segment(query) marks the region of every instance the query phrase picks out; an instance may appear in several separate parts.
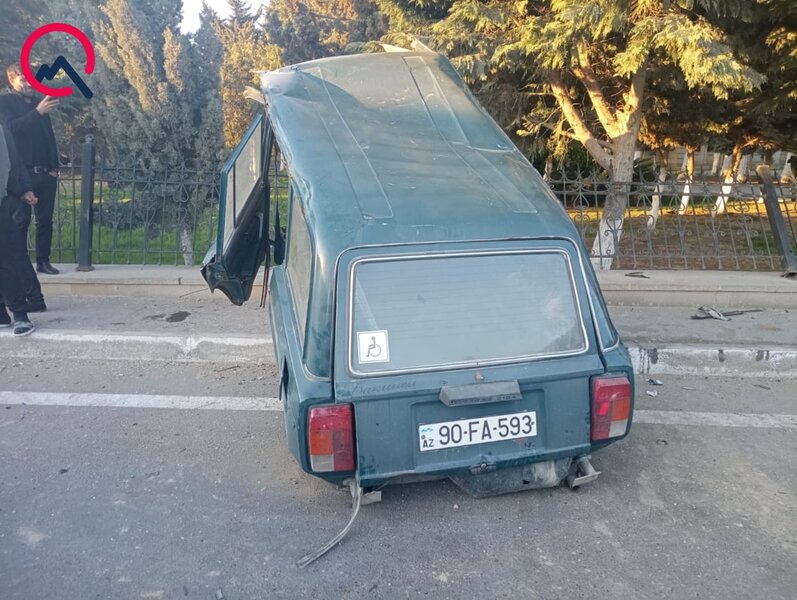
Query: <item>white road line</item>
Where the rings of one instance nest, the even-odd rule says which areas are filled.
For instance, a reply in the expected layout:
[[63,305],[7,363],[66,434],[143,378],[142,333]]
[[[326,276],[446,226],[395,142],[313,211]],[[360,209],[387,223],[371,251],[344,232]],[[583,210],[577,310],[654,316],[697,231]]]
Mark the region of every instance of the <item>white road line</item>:
[[184,347],[188,350],[193,349],[201,342],[206,341],[222,343],[226,345],[241,347],[268,345],[273,343],[271,338],[262,335],[240,336],[230,336],[222,333],[176,336],[178,335],[164,335],[158,332],[131,332],[97,333],[81,333],[59,330],[38,330],[35,340],[42,341],[52,341],[72,343],[89,343],[98,344],[102,343],[139,342],[150,344],[166,344]]
[[779,414],[744,413],[727,413],[680,411],[639,410],[634,412],[634,423],[674,425],[707,426],[733,427],[744,428],[774,428],[797,429],[797,415]]
[[283,406],[278,398],[228,397],[161,395],[118,394],[77,393],[27,392],[0,392],[0,405],[18,405],[22,404],[44,406],[95,407],[191,409],[281,411]]
[[[0,405],[15,405],[91,407],[142,408],[167,408],[172,409],[282,411],[282,402],[277,398],[231,397],[164,395],[73,393],[33,392],[16,392],[0,391]],[[634,412],[634,422],[638,424],[648,424],[753,428],[797,429],[797,415],[756,413],[730,413],[683,411],[638,410]]]

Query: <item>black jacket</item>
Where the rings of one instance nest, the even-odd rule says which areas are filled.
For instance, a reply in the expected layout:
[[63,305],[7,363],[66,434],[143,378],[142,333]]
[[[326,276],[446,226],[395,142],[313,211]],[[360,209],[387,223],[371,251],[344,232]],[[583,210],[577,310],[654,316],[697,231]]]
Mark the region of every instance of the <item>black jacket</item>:
[[22,162],[16,147],[14,139],[10,132],[6,128],[2,128],[8,150],[11,166],[8,179],[7,190],[3,191],[2,196],[13,196],[18,198],[27,192],[33,189],[31,180],[25,166]]
[[49,170],[57,170],[59,165],[56,141],[49,115],[40,115],[36,109],[38,102],[35,98],[30,100],[17,93],[0,94],[0,121],[5,129],[9,130],[13,135],[20,156],[25,166],[29,168],[37,166],[44,167]]

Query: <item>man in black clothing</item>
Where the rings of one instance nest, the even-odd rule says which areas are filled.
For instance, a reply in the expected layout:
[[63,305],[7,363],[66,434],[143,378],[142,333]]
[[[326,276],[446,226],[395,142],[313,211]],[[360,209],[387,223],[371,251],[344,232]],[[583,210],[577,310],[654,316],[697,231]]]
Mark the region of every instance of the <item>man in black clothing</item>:
[[[33,333],[34,327],[27,315],[28,307],[20,273],[25,264],[30,268],[30,262],[26,251],[18,244],[18,226],[15,222],[14,217],[22,207],[29,208],[37,203],[28,174],[16,150],[13,137],[0,126],[0,292],[5,303],[13,313],[13,336],[22,337]],[[0,327],[7,327],[12,324],[12,319],[8,314],[4,306],[0,305]]]
[[[59,272],[50,263],[55,198],[57,189],[58,163],[57,147],[49,113],[58,106],[60,100],[48,96],[38,102],[35,92],[22,74],[18,65],[13,65],[6,69],[11,93],[0,96],[0,123],[12,134],[21,158],[33,184],[33,191],[40,201],[35,205],[36,223],[36,255],[38,272],[53,275]],[[26,292],[33,293],[32,282],[25,278]],[[29,221],[23,227],[23,241],[27,236]],[[29,301],[35,302],[36,298],[29,297]]]

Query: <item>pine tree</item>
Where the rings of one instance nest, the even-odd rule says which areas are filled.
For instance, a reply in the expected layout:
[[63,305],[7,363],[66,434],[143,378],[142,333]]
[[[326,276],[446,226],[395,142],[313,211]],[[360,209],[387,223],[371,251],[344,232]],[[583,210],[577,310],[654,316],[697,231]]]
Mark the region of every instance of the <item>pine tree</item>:
[[[134,164],[145,172],[176,169],[183,166],[190,168],[214,166],[197,164],[201,155],[196,150],[197,132],[201,124],[203,94],[198,94],[193,51],[189,40],[179,30],[181,0],[154,0],[150,2],[132,2],[128,0],[107,0],[102,8],[103,18],[95,26],[95,45],[99,59],[94,81],[97,86],[91,109],[110,157],[123,164]],[[196,210],[201,210],[205,199],[172,185],[155,185],[139,196],[136,214],[146,220],[161,210],[166,218],[174,219],[186,264],[193,264],[193,250],[189,227]]]
[[761,0],[747,6],[744,19],[735,18],[731,15],[725,14],[715,21],[724,30],[729,32],[731,45],[735,53],[742,56],[757,70],[765,75],[766,81],[755,94],[732,93],[722,106],[727,127],[726,137],[733,148],[733,159],[729,174],[734,175],[742,153],[757,148],[769,150],[782,149],[793,151],[797,148],[797,4],[786,0]]
[[194,75],[196,82],[197,92],[201,97],[198,119],[200,126],[195,142],[195,151],[200,163],[204,165],[217,165],[224,155],[224,127],[221,88],[220,71],[224,55],[224,49],[216,33],[219,23],[218,15],[204,2],[200,17],[200,26],[193,38],[193,48],[195,70]]
[[223,50],[220,72],[221,99],[224,125],[224,137],[227,147],[233,147],[240,141],[256,110],[251,101],[245,98],[244,91],[247,86],[259,86],[257,71],[276,69],[279,63],[279,53],[276,47],[268,43],[265,34],[255,25],[259,14],[253,14],[238,0],[228,0],[234,16],[226,20],[216,20],[213,25]]
[[[252,13],[251,5],[243,0],[226,0],[230,9],[230,16],[228,19],[228,23],[235,27],[242,27],[249,23],[253,22],[257,20],[257,15]],[[203,10],[208,6],[203,5]]]
[[[47,12],[44,0],[4,0],[0,22],[0,65],[4,82],[6,66],[19,63],[20,51],[25,40],[34,30],[45,23],[43,16]],[[43,58],[47,56],[46,51],[38,44],[34,51]]]
[[97,78],[102,88],[92,106],[98,128],[102,133],[111,152],[117,157],[133,157],[145,168],[160,168],[184,163],[195,164],[194,142],[198,99],[192,84],[193,67],[187,41],[177,30],[180,18],[180,0],[172,0],[142,4],[121,0],[108,0],[102,9],[105,18],[97,27],[96,49],[102,61],[97,70]]
[[366,50],[370,48],[369,43],[380,39],[387,32],[387,22],[375,3],[368,0],[272,0],[267,8],[265,29],[270,41],[280,48],[282,64],[293,64],[322,57]]
[[270,4],[266,19],[265,31],[270,42],[279,47],[281,64],[294,64],[334,54],[339,54],[345,44],[340,44],[340,36],[331,36],[339,38],[336,43],[324,44],[324,38],[330,36],[330,30],[335,31],[324,18],[310,9],[305,3],[291,0],[275,0]]

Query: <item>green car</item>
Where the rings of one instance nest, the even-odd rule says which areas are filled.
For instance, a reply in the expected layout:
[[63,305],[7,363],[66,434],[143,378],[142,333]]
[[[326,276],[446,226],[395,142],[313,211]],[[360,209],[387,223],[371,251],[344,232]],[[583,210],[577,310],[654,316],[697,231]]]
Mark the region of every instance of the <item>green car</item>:
[[533,167],[474,98],[446,58],[431,52],[398,51],[321,59],[262,74],[263,114],[257,117],[223,170],[218,237],[201,270],[212,291],[218,288],[238,306],[248,299],[263,261],[270,278],[268,304],[289,448],[304,471],[335,483],[349,481],[366,492],[390,483],[447,477],[477,497],[559,484],[566,479],[574,487],[598,477],[590,462],[591,453],[628,435],[632,419],[634,390],[631,360],[610,320],[588,254],[569,216]]

